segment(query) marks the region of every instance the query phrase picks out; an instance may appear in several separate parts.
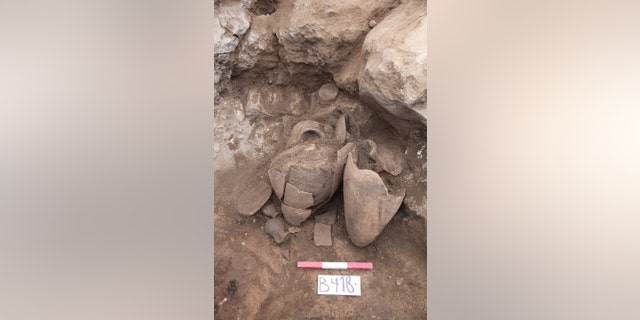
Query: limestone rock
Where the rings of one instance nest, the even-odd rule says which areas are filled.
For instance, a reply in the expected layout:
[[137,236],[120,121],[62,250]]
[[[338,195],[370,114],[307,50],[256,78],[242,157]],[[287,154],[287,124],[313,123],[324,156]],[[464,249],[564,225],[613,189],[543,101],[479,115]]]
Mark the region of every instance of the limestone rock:
[[364,66],[364,63],[361,52],[358,50],[352,54],[344,64],[342,64],[341,68],[333,73],[333,77],[335,81],[337,86],[346,92],[353,95],[357,95],[359,89],[358,86],[358,78]]
[[220,24],[233,35],[240,36],[244,34],[248,30],[251,23],[251,17],[245,9],[243,8],[241,3],[235,2],[220,7],[218,16]]
[[377,24],[365,38],[363,46],[365,65],[359,77],[359,92],[361,99],[369,105],[398,131],[405,134],[412,129],[426,129],[427,69],[427,29],[426,2],[417,1],[405,3],[392,11],[387,17]]
[[[214,85],[225,88],[228,84],[231,74],[232,66],[235,62],[233,58],[232,54],[236,49],[242,36],[246,33],[250,26],[251,22],[251,17],[240,2],[228,2],[215,7],[214,10],[214,60],[215,64],[214,71]],[[217,93],[222,90],[216,90]]]
[[348,58],[356,50],[360,40],[369,30],[368,22],[373,17],[394,4],[397,0],[382,0],[370,1],[365,5],[355,2],[339,0],[294,0],[292,4],[293,10],[289,19],[278,32],[278,38],[282,48],[280,55],[285,61],[322,67],[329,66],[337,70],[340,63]]
[[265,70],[276,67],[279,59],[277,53],[277,39],[269,23],[269,16],[259,16],[254,18],[250,29],[245,35],[240,46],[236,64],[237,71],[242,71],[254,68],[253,72],[265,72]]
[[214,54],[230,53],[234,51],[239,42],[239,37],[245,34],[251,24],[251,17],[238,1],[231,3],[227,3],[218,7],[214,12]]

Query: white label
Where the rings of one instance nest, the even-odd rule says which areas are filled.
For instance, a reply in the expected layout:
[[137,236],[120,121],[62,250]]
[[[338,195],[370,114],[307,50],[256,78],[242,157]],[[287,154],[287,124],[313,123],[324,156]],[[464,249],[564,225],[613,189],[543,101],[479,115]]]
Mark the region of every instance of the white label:
[[338,295],[361,296],[360,276],[340,275],[318,275],[318,295]]

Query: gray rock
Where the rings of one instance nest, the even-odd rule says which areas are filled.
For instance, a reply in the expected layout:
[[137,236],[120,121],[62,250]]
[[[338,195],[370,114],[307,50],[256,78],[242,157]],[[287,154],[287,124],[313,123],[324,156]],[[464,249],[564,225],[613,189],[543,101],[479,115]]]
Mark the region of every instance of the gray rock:
[[360,51],[357,51],[343,64],[341,68],[333,73],[333,77],[335,82],[337,86],[346,92],[352,95],[358,95],[358,78],[364,66],[364,62]]
[[316,222],[314,226],[314,244],[317,246],[331,246],[332,244],[331,229],[331,225],[328,225]]
[[253,71],[263,73],[268,69],[276,67],[279,59],[277,53],[277,39],[268,20],[269,16],[259,16],[254,18],[250,30],[244,36],[239,49],[236,68],[240,71],[248,70],[254,68],[258,68]]
[[241,3],[237,2],[232,2],[219,7],[218,11],[218,17],[220,25],[232,34],[237,36],[241,36],[248,30],[251,23],[251,17],[248,13],[245,8],[243,8]]
[[243,35],[249,28],[251,21],[251,17],[241,5],[240,3],[236,2],[226,3],[214,10],[214,54],[230,53],[235,50],[239,42],[239,37]]
[[217,93],[228,87],[232,71],[232,66],[236,63],[233,55],[242,37],[250,27],[251,17],[240,2],[228,2],[214,8],[214,60],[215,64],[214,71],[214,83]]
[[[224,32],[225,31],[214,31],[214,54],[219,54],[230,53],[234,51],[237,46],[239,42],[238,38],[234,37],[234,36]],[[221,30],[221,27],[216,29]]]
[[427,68],[426,38],[427,34],[426,2],[407,2],[395,9],[384,19],[376,25],[366,37],[363,46],[365,65],[359,77],[359,91],[361,99],[372,107],[380,116],[386,120],[398,131],[406,134],[409,130],[426,128]]
[[335,71],[340,68],[340,64],[348,58],[357,49],[361,37],[369,31],[368,21],[376,14],[391,6],[396,0],[379,0],[367,2],[367,5],[360,6],[348,1],[338,0],[294,0],[292,4],[293,10],[289,20],[285,22],[278,32],[278,38],[282,48],[280,53],[283,60],[291,63],[308,64],[323,67],[327,66]]

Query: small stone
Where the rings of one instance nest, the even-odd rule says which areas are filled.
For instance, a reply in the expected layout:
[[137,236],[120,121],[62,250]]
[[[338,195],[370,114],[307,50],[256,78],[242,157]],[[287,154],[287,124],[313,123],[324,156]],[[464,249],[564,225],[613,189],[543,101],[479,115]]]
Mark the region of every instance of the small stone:
[[289,227],[288,230],[288,232],[293,234],[302,231],[302,229],[298,227]]
[[277,219],[270,219],[265,225],[265,232],[273,237],[275,242],[278,244],[280,244],[288,240],[290,235],[285,229],[285,225],[281,220]]
[[336,221],[337,215],[337,211],[334,209],[319,215],[315,216],[315,219],[316,223],[320,223],[328,225],[334,225]]
[[368,25],[370,28],[374,28],[377,24],[378,23],[374,20],[370,20],[368,24]]
[[290,253],[289,249],[287,249],[283,252],[283,256],[286,260],[290,260]]
[[238,122],[242,122],[244,120],[245,116],[244,111],[241,109],[235,109],[234,112],[236,119]]
[[331,246],[332,244],[331,229],[331,225],[328,225],[320,223],[315,223],[314,230],[314,244],[317,246]]
[[337,97],[338,93],[338,88],[333,84],[331,83],[323,85],[318,92],[318,96],[322,101],[326,102],[330,102],[334,100]]

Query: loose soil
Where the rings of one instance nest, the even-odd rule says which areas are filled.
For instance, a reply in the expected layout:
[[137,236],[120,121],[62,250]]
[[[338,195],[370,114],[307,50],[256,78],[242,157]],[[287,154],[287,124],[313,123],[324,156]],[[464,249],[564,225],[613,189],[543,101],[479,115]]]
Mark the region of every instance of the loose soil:
[[[288,241],[278,246],[264,230],[264,225],[269,218],[260,212],[252,216],[240,215],[235,208],[243,192],[234,186],[244,185],[265,168],[248,163],[234,170],[215,173],[215,265],[215,319],[426,319],[426,226],[423,218],[407,213],[403,206],[380,235],[372,244],[364,248],[357,247],[350,242],[345,228],[341,189],[325,207],[338,209],[338,218],[332,229],[333,245],[329,247],[315,247],[313,239],[314,220],[312,216],[300,226],[302,231],[292,234]],[[317,295],[317,278],[318,274],[339,275],[361,275],[362,296],[331,296]],[[373,262],[373,270],[323,270],[301,269],[296,268],[297,261],[344,261]]]

